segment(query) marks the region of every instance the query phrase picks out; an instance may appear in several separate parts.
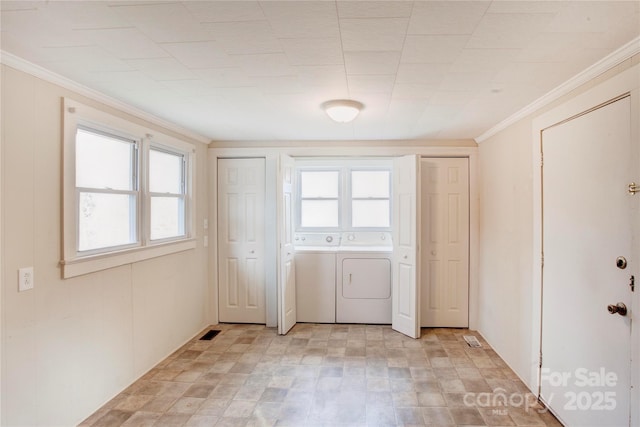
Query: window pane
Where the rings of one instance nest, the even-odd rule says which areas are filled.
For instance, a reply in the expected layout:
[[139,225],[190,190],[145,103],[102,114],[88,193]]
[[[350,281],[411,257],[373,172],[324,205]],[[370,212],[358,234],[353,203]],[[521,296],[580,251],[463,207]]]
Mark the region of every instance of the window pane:
[[352,197],[355,198],[389,198],[390,190],[390,171],[352,171],[351,175]]
[[352,227],[390,227],[390,206],[388,200],[354,200],[352,203]]
[[103,135],[79,128],[76,134],[76,187],[123,190],[133,190],[134,163],[133,158],[135,145],[133,141],[129,141],[118,138]]
[[136,200],[135,196],[119,194],[87,193],[82,192],[79,196],[79,234],[78,251],[84,251],[130,244],[136,242],[135,222]]
[[339,225],[338,216],[338,200],[323,200],[319,201],[315,200],[303,200],[301,203],[301,227],[336,227]]
[[339,173],[338,171],[302,171],[300,175],[301,179],[301,198],[337,198],[339,185],[338,183]]
[[151,215],[150,236],[151,240],[155,240],[180,236],[184,236],[184,203],[182,198],[176,197],[151,197]]
[[182,194],[183,164],[183,156],[178,154],[174,154],[156,150],[152,148],[149,154],[149,188],[151,192],[160,193]]

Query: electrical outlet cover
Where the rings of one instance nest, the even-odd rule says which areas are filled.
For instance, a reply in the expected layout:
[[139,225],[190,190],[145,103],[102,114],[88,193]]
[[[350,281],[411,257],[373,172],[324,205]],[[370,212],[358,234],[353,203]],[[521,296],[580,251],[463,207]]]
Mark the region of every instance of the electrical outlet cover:
[[18,288],[19,292],[29,290],[34,288],[34,271],[33,267],[28,267],[24,268],[19,268],[19,279]]

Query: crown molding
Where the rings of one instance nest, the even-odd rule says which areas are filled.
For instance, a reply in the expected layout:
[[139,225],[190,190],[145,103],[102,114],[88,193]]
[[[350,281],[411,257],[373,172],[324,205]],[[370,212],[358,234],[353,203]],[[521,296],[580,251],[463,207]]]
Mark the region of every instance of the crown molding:
[[0,49],[0,63],[69,90],[118,110],[185,136],[204,144],[209,144],[211,140],[199,134],[156,116],[103,93],[90,88],[10,53]]
[[640,52],[640,36],[632,40],[607,56],[555,88],[530,104],[497,124],[479,136],[474,139],[479,144],[518,121],[534,113],[545,106],[551,103],[575,89],[604,73]]

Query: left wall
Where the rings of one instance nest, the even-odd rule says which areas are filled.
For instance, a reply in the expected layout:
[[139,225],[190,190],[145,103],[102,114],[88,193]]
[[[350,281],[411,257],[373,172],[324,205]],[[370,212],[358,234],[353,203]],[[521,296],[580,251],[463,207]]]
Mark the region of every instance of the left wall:
[[[2,160],[2,219],[1,238],[3,258],[1,308],[1,426],[44,426],[77,424],[208,325],[207,249],[203,247],[203,223],[207,210],[207,158],[206,145],[99,103],[66,89],[2,64],[1,98]],[[61,257],[62,143],[62,97],[69,97],[93,107],[192,143],[196,148],[196,232],[198,241],[195,249],[64,280],[59,265]],[[34,266],[34,290],[17,293],[17,274],[20,267]]]

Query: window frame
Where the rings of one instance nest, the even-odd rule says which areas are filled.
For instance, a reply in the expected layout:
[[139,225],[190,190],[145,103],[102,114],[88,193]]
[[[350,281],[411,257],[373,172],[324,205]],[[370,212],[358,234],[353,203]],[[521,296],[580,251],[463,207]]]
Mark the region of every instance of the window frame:
[[[339,167],[325,166],[311,167],[297,169],[296,174],[296,208],[296,229],[308,231],[322,231],[326,230],[333,231],[340,230],[343,224],[343,198],[342,173]],[[336,200],[338,205],[338,225],[334,227],[302,227],[302,200],[314,200],[321,201]],[[302,198],[302,174],[305,172],[338,172],[338,194],[336,198]]]
[[[360,232],[375,231],[390,232],[392,225],[392,191],[393,167],[392,160],[388,158],[332,158],[317,159],[305,158],[296,160],[296,175],[297,179],[296,194],[296,222],[295,226],[296,232]],[[305,171],[339,171],[339,211],[339,227],[301,227],[301,173]],[[351,171],[389,171],[389,214],[390,222],[389,227],[352,227]],[[367,198],[357,200],[373,200]]]
[[[140,228],[141,214],[140,209],[141,203],[140,168],[140,149],[141,139],[126,133],[116,130],[106,128],[98,124],[88,122],[79,119],[74,135],[77,135],[77,130],[82,129],[87,132],[125,141],[131,141],[133,153],[132,160],[132,172],[131,181],[133,190],[127,190],[103,189],[91,187],[78,187],[75,178],[75,169],[74,173],[75,203],[75,208],[76,216],[79,212],[80,206],[80,193],[87,193],[116,194],[131,195],[135,196],[135,207],[133,216],[130,214],[129,220],[135,221],[134,232],[132,234],[134,241],[128,244],[110,246],[80,251],[80,222],[76,217],[76,256],[77,258],[138,247],[141,245],[141,237]],[[74,138],[74,160],[73,167],[76,168],[75,153],[75,144],[76,140]]]
[[[155,245],[184,239],[187,235],[190,227],[189,212],[188,188],[190,164],[190,157],[187,151],[173,147],[157,142],[151,138],[146,145],[144,159],[146,160],[145,171],[146,186],[145,197],[145,205],[147,208],[145,212],[145,227],[146,225],[145,242],[146,245]],[[152,239],[151,234],[151,199],[154,197],[173,197],[182,199],[183,205],[183,235],[173,236],[157,239]],[[162,152],[168,154],[182,156],[181,186],[181,193],[168,193],[152,192],[150,188],[150,154],[151,150]]]
[[[73,277],[157,257],[196,248],[195,211],[195,148],[193,144],[181,140],[122,118],[88,106],[68,98],[63,98],[63,144],[62,181],[62,255],[60,263],[63,278]],[[78,128],[119,138],[137,141],[136,170],[137,195],[135,220],[137,220],[136,243],[83,251],[79,251],[79,192],[76,186],[76,133]],[[150,147],[163,147],[163,151],[168,151],[184,155],[184,235],[180,236],[154,240],[150,240],[150,205],[148,160]]]
[[[349,227],[348,231],[391,231],[392,219],[392,167],[385,168],[379,167],[359,167],[355,166],[347,169],[347,186],[349,206],[348,212],[346,214],[346,220],[348,221]],[[388,201],[389,227],[357,227],[353,226],[353,200],[366,201]],[[384,198],[378,197],[369,197],[365,198],[359,197],[353,197],[352,190],[352,176],[353,172],[383,172],[381,171],[388,172],[388,191],[389,189],[388,197]]]

